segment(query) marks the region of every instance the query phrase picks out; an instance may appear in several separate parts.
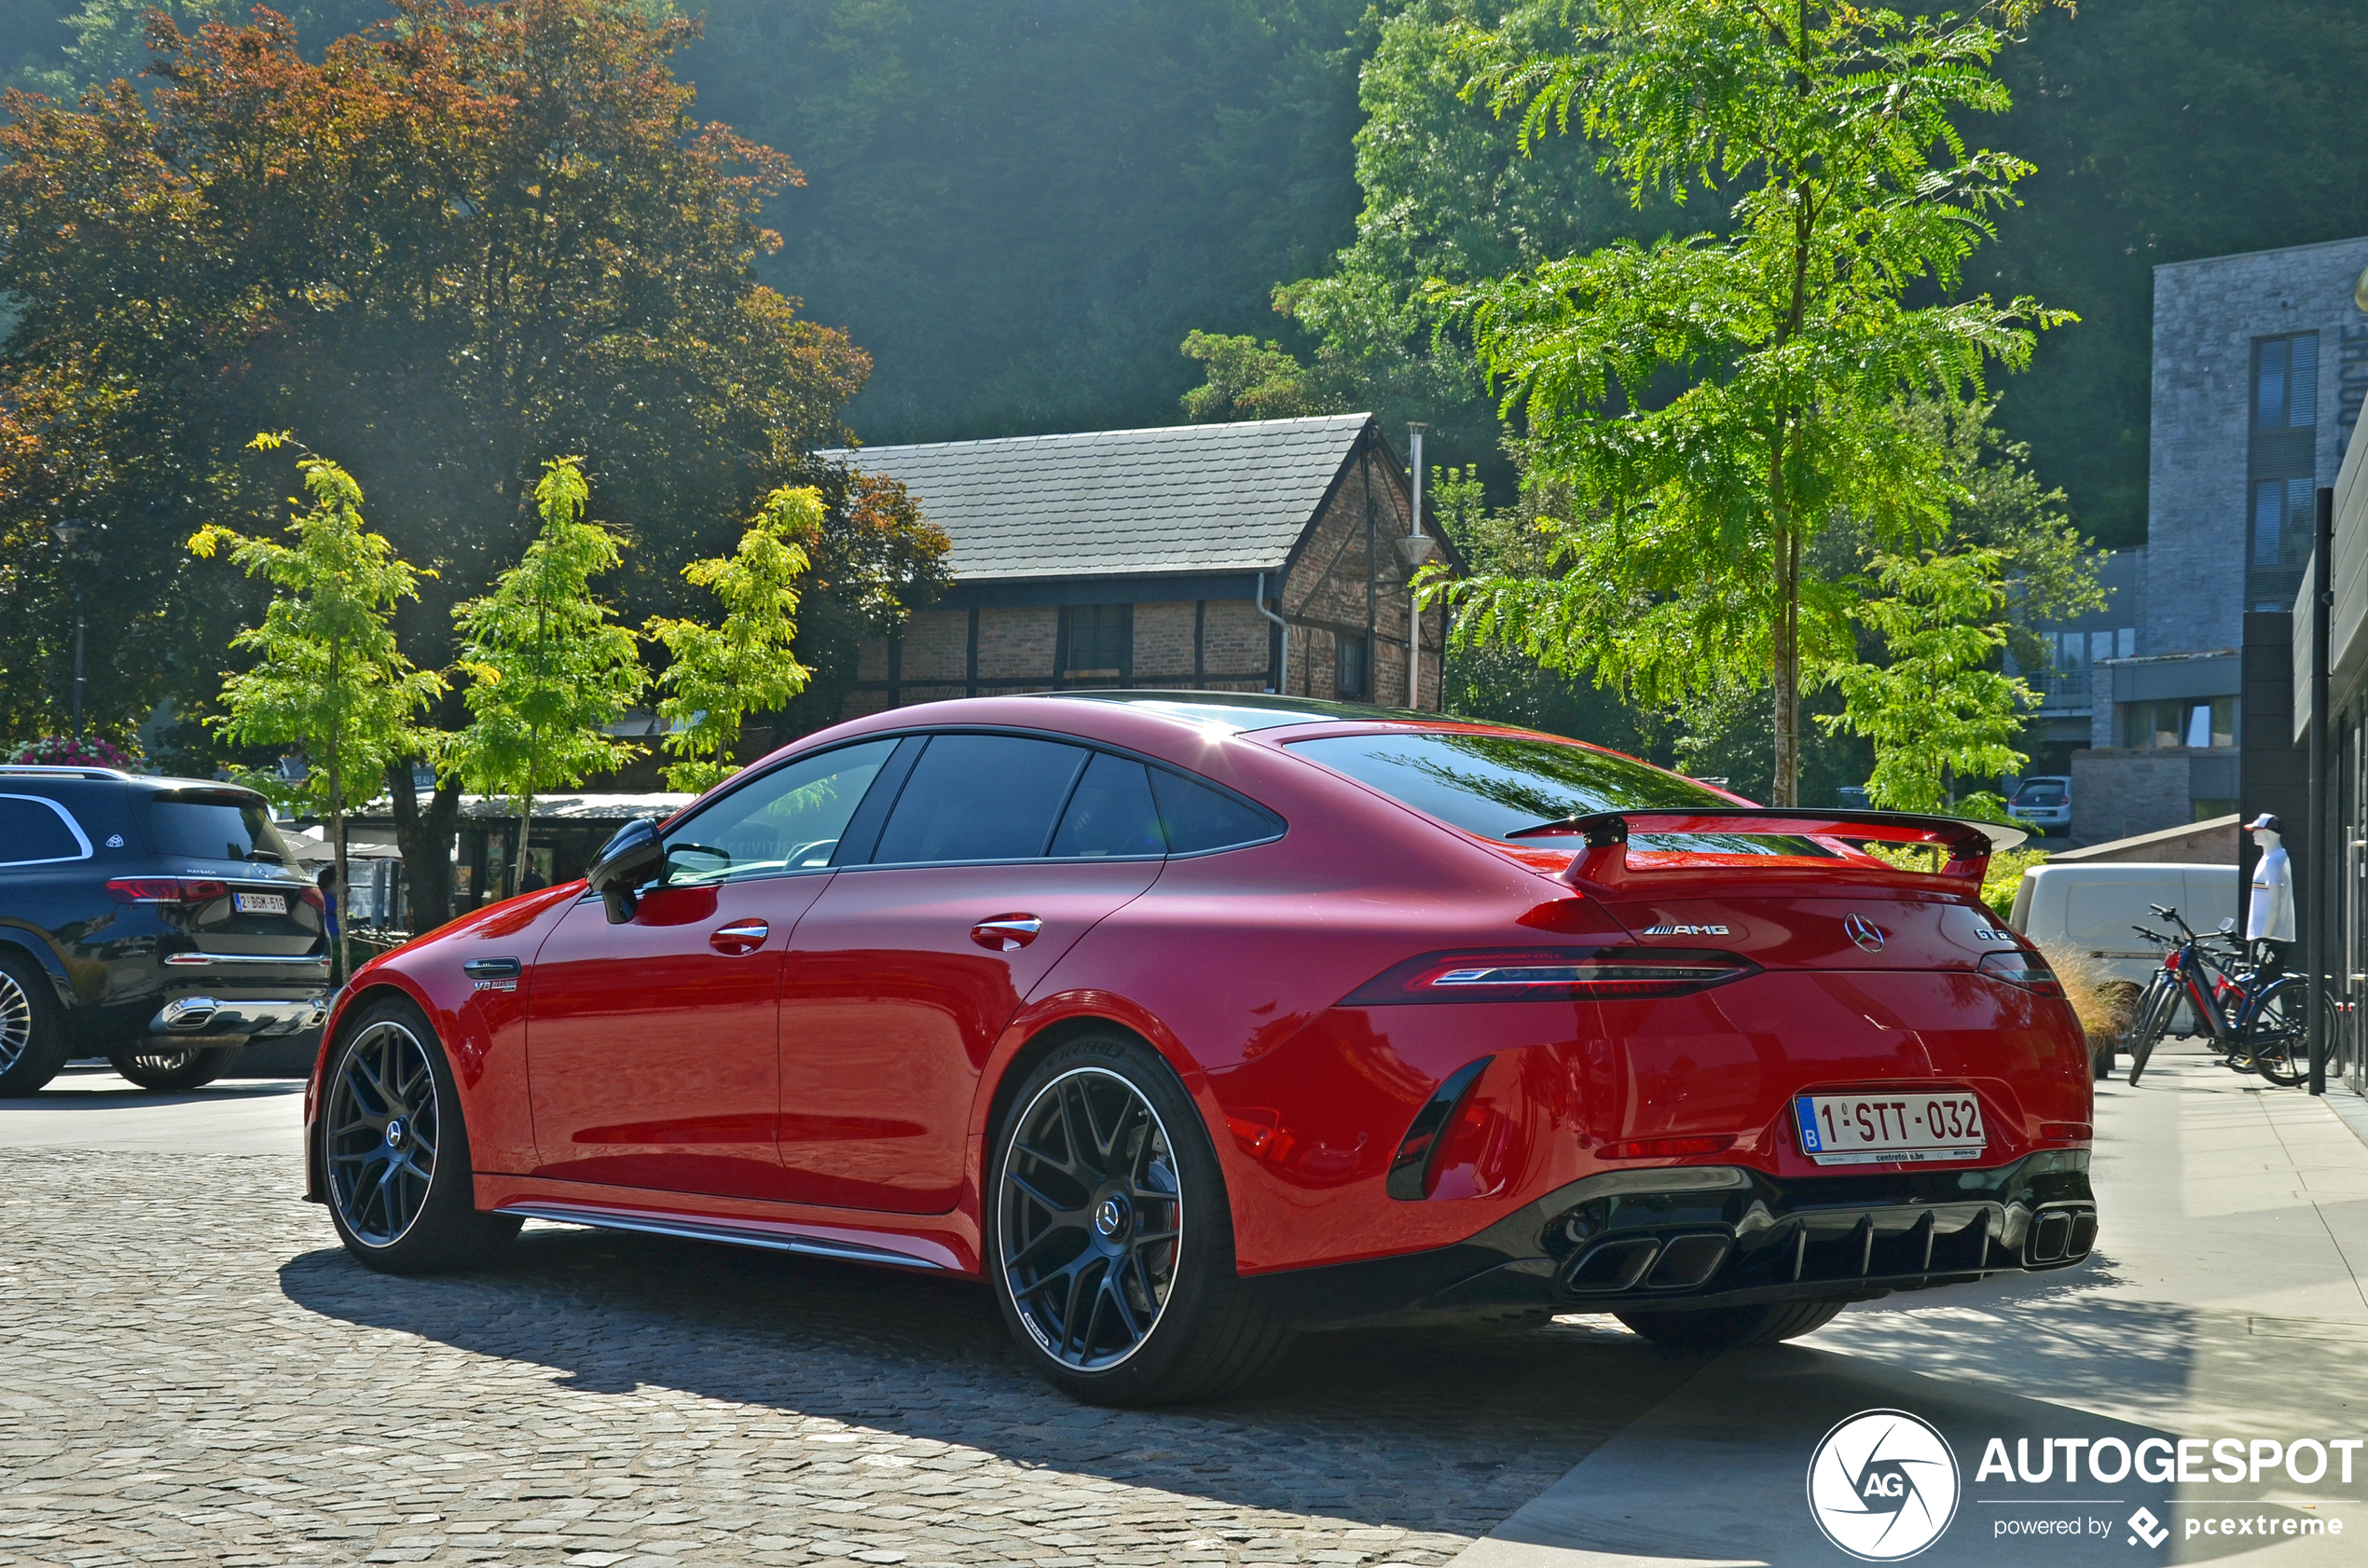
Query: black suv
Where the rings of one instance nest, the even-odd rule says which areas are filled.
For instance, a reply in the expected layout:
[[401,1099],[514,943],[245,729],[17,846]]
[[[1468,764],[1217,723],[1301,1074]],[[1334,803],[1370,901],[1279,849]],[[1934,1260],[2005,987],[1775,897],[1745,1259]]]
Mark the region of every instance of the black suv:
[[72,1057],[103,1053],[123,1076],[153,1089],[190,1089],[226,1071],[239,1046],[318,1026],[325,1008],[329,966],[323,896],[302,873],[258,793],[212,781],[135,777],[109,769],[0,765],[0,1097],[35,1093]]

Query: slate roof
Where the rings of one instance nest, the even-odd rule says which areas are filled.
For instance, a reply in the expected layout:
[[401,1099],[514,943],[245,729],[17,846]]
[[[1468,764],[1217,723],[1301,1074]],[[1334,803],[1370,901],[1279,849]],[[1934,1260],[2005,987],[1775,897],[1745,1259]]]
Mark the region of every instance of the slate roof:
[[950,563],[958,582],[1280,571],[1370,420],[1358,414],[837,450],[821,454],[902,481],[952,543]]

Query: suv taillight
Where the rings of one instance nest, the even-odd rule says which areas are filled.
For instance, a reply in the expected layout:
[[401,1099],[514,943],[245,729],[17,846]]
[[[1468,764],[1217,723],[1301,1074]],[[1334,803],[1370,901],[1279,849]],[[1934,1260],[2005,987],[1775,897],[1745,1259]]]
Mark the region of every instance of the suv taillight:
[[226,896],[228,891],[227,884],[219,880],[171,878],[134,878],[111,879],[105,883],[105,890],[112,899],[121,903],[189,904],[207,902]]
[[1446,951],[1425,955],[1392,967],[1348,996],[1339,1005],[1351,1007],[1455,1002],[1656,998],[1688,994],[1755,972],[1758,966],[1737,955],[1715,951],[1621,947]]
[[2060,997],[2065,994],[2060,982],[2044,957],[2033,951],[1990,952],[1982,956],[1977,966],[1981,972],[2013,984],[2047,995]]

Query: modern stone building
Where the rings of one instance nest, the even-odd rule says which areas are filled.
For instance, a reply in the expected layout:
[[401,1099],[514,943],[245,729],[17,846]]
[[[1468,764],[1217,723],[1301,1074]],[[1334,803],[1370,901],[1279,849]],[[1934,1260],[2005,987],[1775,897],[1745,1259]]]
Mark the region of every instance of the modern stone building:
[[2368,395],[2368,237],[2167,265],[2155,268],[2148,532],[2110,659],[2096,656],[2105,626],[2081,626],[2088,662],[2090,749],[2072,756],[2075,836],[2091,839],[2164,829],[2234,810],[2237,752],[2244,736],[2241,660],[2245,615],[2292,611],[2311,549],[2315,489],[2333,482]]
[[903,482],[952,543],[953,587],[937,607],[913,615],[901,637],[866,645],[847,715],[952,697],[1085,686],[1290,693],[1321,698],[1437,708],[1444,614],[1435,608],[1421,618],[1415,694],[1408,686],[1409,557],[1431,549],[1454,557],[1426,516],[1424,544],[1411,546],[1410,478],[1369,414],[866,448],[841,455]]

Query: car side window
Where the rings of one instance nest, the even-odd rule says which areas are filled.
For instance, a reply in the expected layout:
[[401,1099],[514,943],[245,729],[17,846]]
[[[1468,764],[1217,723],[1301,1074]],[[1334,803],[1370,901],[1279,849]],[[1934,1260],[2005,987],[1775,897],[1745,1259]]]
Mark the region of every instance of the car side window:
[[840,834],[897,744],[893,737],[839,748],[785,764],[723,797],[674,826],[665,835],[668,886],[696,885],[828,867]]
[[63,807],[45,797],[21,794],[0,794],[0,865],[20,866],[81,860],[92,854],[89,843]]
[[1090,754],[1084,747],[1016,736],[960,733],[933,735],[909,776],[870,859],[874,863],[1015,860],[1044,856],[1057,818]]
[[1108,753],[1096,753],[1075,787],[1049,852],[1055,859],[1163,856],[1167,850],[1151,789],[1149,769],[1138,762]]
[[1182,855],[1238,846],[1276,838],[1284,830],[1284,824],[1266,812],[1221,791],[1163,769],[1152,769],[1151,777],[1169,853]]

